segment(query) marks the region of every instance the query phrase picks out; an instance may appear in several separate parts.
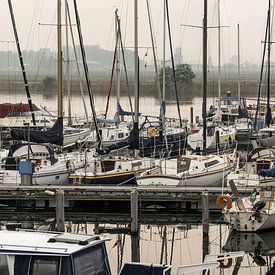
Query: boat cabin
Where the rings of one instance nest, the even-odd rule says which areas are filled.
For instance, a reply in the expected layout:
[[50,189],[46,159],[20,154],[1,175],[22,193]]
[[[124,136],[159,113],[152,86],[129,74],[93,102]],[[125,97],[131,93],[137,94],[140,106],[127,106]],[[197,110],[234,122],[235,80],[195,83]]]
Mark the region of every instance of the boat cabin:
[[106,239],[96,235],[86,235],[63,233],[49,233],[33,231],[0,231],[0,274],[4,275],[85,275],[96,274],[107,275],[111,274],[105,243]]

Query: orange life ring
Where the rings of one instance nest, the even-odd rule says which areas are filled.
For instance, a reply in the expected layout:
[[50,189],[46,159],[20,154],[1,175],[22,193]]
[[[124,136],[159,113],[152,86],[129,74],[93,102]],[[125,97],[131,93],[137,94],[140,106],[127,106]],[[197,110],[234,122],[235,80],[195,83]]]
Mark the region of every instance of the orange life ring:
[[223,203],[224,199],[226,202],[226,208],[229,209],[232,207],[232,199],[230,195],[228,194],[224,194],[226,195],[219,195],[216,200],[216,205],[218,209],[220,209],[224,208]]

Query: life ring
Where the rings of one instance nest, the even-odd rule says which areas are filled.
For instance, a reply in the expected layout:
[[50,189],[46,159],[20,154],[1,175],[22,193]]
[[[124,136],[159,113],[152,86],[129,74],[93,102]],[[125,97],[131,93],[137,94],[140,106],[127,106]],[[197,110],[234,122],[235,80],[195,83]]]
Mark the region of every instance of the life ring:
[[219,195],[216,200],[216,205],[218,209],[220,209],[224,208],[223,203],[224,199],[226,202],[226,209],[230,209],[232,206],[232,199],[230,195],[228,194],[221,194],[223,195]]
[[149,137],[152,137],[158,135],[158,129],[154,127],[152,127],[148,129],[148,133]]

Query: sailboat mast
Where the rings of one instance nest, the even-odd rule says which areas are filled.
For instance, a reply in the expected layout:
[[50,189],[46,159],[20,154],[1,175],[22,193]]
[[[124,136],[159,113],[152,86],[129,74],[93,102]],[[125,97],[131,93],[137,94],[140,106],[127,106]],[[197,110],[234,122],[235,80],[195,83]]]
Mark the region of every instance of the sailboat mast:
[[272,118],[271,116],[270,101],[270,67],[271,49],[271,1],[269,0],[268,7],[268,16],[269,20],[268,23],[268,33],[267,52],[267,100],[266,119],[266,123],[268,127],[270,126]]
[[57,85],[58,99],[58,118],[62,118],[63,116],[63,74],[62,67],[63,69],[62,62],[62,47],[61,24],[61,0],[57,0],[57,75],[58,81]]
[[116,22],[115,25],[116,43],[116,70],[117,88],[117,112],[119,111],[120,101],[120,97],[121,77],[120,60],[120,45],[119,40],[121,39],[119,35],[118,28],[120,27],[118,27],[120,23],[120,19],[118,15],[118,11],[116,8],[115,13],[115,18]]
[[[139,146],[139,119],[139,67],[138,46],[138,1],[136,0],[134,2],[134,58],[134,81],[135,101],[135,106],[134,127],[134,135],[136,140],[135,141],[135,148]],[[135,154],[137,154],[137,151],[135,151]]]
[[65,16],[66,42],[66,78],[67,88],[68,106],[68,125],[72,125],[71,106],[71,101],[70,76],[70,64],[69,47],[69,40],[68,42],[69,36],[68,30],[69,22],[68,18],[69,14],[68,7],[68,2],[69,1],[65,0]]
[[220,119],[221,102],[221,32],[220,15],[220,0],[218,0],[218,116]]
[[163,21],[163,79],[162,92],[162,96],[161,101],[164,102],[165,100],[165,88],[166,82],[165,65],[165,59],[166,51],[165,53],[166,41],[166,1],[164,0],[164,4]]
[[33,109],[32,102],[29,90],[29,84],[28,84],[26,72],[23,60],[23,58],[19,42],[19,39],[17,31],[13,9],[12,5],[11,0],[8,0],[8,1],[10,12],[13,28],[15,38],[17,47],[18,54],[24,81],[27,98],[30,112],[31,112],[32,120],[32,122],[34,126],[36,125],[34,112]]
[[206,154],[206,137],[207,137],[206,133],[207,129],[206,120],[206,111],[207,89],[207,0],[204,0],[204,10],[203,29],[203,106],[202,110],[203,120],[203,153]]
[[238,40],[238,101],[239,107],[240,109],[241,102],[240,87],[240,27],[238,23],[237,25],[237,34],[238,38],[237,36]]

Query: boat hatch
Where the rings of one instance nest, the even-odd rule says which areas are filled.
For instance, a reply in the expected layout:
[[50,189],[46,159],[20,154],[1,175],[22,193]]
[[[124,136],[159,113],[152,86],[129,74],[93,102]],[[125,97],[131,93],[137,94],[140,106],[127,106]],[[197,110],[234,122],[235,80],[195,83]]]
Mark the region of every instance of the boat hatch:
[[101,164],[102,172],[108,172],[114,170],[115,168],[116,161],[112,160],[104,160],[100,162],[102,163]]
[[83,245],[86,245],[93,241],[100,240],[100,238],[99,236],[95,236],[77,235],[61,234],[57,236],[52,237],[47,241],[51,243],[57,242]]

